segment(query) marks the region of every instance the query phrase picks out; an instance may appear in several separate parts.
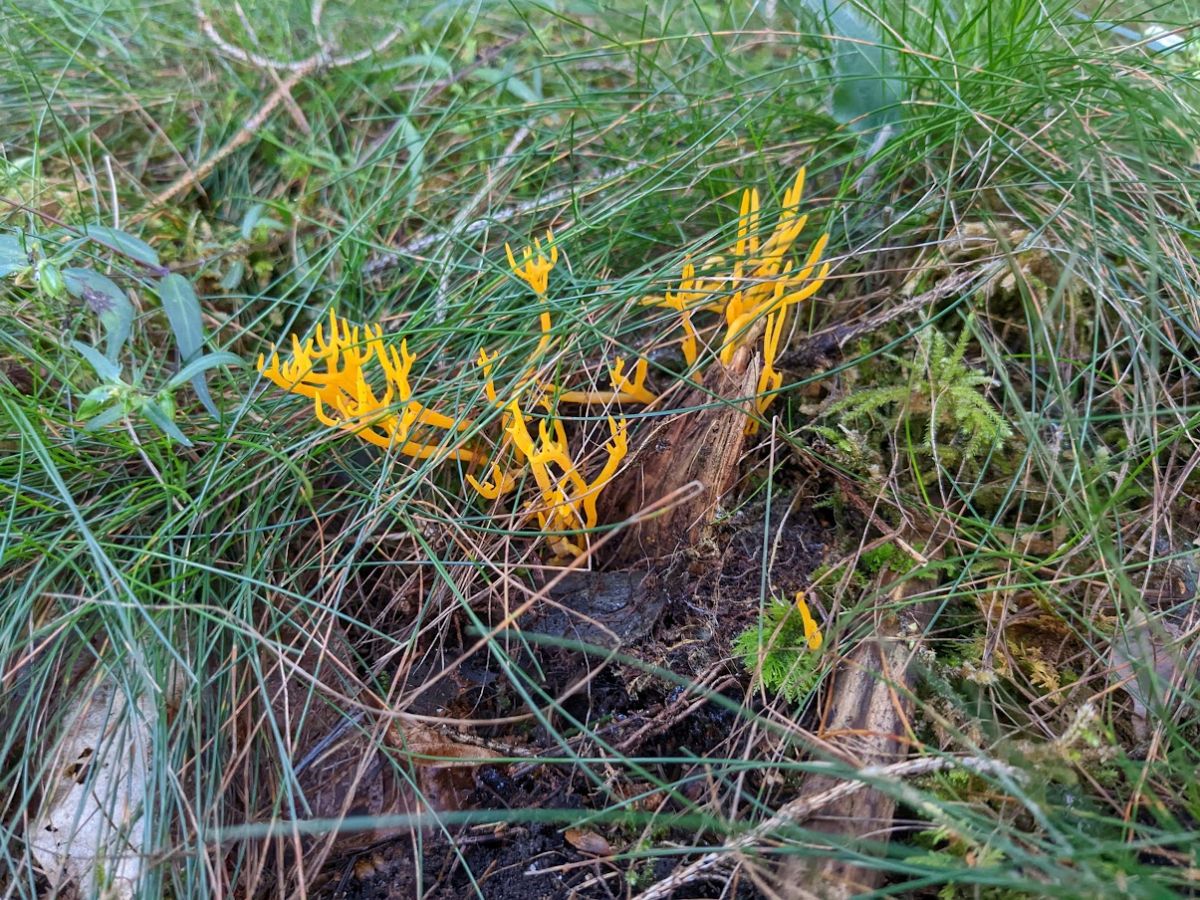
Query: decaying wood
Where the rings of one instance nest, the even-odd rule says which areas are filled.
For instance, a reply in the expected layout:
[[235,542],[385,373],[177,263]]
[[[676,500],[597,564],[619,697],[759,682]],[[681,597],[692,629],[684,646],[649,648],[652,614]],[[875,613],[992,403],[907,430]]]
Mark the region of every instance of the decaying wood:
[[[911,747],[912,688],[915,677],[913,662],[933,612],[933,603],[904,603],[934,586],[924,579],[908,579],[895,588],[889,608],[903,610],[899,615],[889,611],[878,624],[876,633],[859,644],[848,656],[831,681],[822,712],[820,736],[839,750],[845,760],[858,767],[889,765],[903,760]],[[786,899],[816,894],[829,900],[857,895],[875,888],[882,872],[829,856],[813,858],[791,856],[781,865],[779,890]],[[852,792],[827,805],[807,823],[811,830],[839,836],[836,845],[843,846],[858,838],[875,842],[887,841],[895,809],[895,799],[873,788]],[[847,782],[824,774],[812,774],[803,779],[800,797],[822,795]]]
[[745,441],[744,430],[756,390],[759,364],[745,347],[738,352],[728,367],[715,362],[707,372],[702,386],[692,390],[679,404],[683,411],[667,419],[643,438],[633,460],[602,501],[606,504],[603,520],[612,522],[627,519],[657,500],[694,482],[702,487],[693,497],[628,527],[609,561],[617,565],[673,557],[681,547],[703,548],[710,543],[710,529],[721,501],[735,483]]

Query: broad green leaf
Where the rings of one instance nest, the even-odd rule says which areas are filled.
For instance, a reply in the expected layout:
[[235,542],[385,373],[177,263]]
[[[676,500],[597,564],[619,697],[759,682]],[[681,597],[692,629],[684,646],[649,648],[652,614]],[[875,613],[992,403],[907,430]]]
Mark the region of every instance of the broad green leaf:
[[387,70],[403,67],[412,67],[416,66],[427,67],[440,70],[443,74],[448,74],[454,70],[452,64],[442,56],[436,53],[429,53],[408,55],[400,58],[390,65],[386,66]]
[[[204,341],[200,302],[190,282],[183,276],[173,273],[164,277],[158,286],[158,292],[176,340],[181,361],[185,366],[201,351]],[[203,371],[192,377],[192,386],[201,402],[212,416],[219,419],[220,415],[208,390],[205,375]]]
[[409,118],[401,114],[397,118],[396,126],[404,140],[404,149],[409,153],[409,171],[414,183],[419,182],[423,171],[425,160],[424,146],[425,140],[414,126]]
[[123,406],[118,404],[110,407],[87,421],[82,429],[86,432],[94,432],[114,423],[122,418],[126,412]]
[[62,273],[67,291],[73,296],[84,300],[92,311],[97,314],[106,331],[106,355],[114,362],[129,336],[133,317],[133,308],[126,293],[109,278],[91,269],[81,268],[67,268]]
[[99,377],[110,382],[121,382],[121,374],[120,369],[116,364],[95,348],[79,341],[72,341],[72,346],[91,366]]
[[39,286],[51,297],[60,297],[65,289],[61,271],[53,262],[43,259],[37,265],[35,271],[35,278]]
[[13,273],[29,268],[31,264],[28,255],[22,247],[19,237],[8,235],[0,235],[0,277],[4,277]]
[[243,218],[241,229],[241,235],[244,240],[250,240],[254,228],[265,211],[267,207],[262,203],[254,203],[247,211]]
[[241,260],[234,260],[230,265],[228,269],[220,280],[220,285],[226,292],[231,292],[237,288],[241,283],[243,279],[245,271],[245,263]]
[[88,236],[111,248],[116,250],[126,257],[154,268],[162,268],[157,252],[149,245],[140,239],[118,229],[99,225],[88,225],[85,230]]
[[501,89],[506,90],[521,100],[527,103],[537,103],[541,98],[525,82],[506,71],[494,68],[484,67],[477,70],[473,73],[475,77]]
[[142,411],[146,418],[173,440],[187,447],[193,446],[192,442],[188,439],[170,419],[154,400],[147,400],[142,407]]
[[806,5],[826,24],[834,38],[834,85],[831,101],[831,110],[834,118],[859,132],[873,132],[886,126],[895,126],[899,122],[904,93],[904,82],[899,76],[899,58],[895,49],[884,46],[878,29],[845,0],[805,0]]
[[167,382],[165,389],[169,391],[173,391],[186,382],[211,368],[222,365],[242,365],[242,359],[234,354],[226,352],[214,352],[197,358],[186,365]]
[[286,226],[277,219],[263,215],[269,210],[265,203],[256,203],[248,210],[243,219],[241,228],[242,238],[247,241],[254,240],[256,229],[262,232],[279,231],[286,230]]

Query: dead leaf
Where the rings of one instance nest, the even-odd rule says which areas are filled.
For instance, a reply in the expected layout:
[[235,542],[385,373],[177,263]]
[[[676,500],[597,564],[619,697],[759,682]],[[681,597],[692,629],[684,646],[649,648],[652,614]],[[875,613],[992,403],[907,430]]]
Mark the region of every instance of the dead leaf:
[[[57,764],[51,766],[44,801],[30,829],[30,850],[52,886],[60,887],[72,881],[84,895],[123,898],[137,897],[145,863],[144,816],[156,713],[155,699],[144,695],[130,705],[127,693],[108,674],[73,699],[64,718],[68,728],[57,749]],[[168,679],[169,690],[177,692],[178,680]]]
[[1181,638],[1178,628],[1161,616],[1152,621],[1140,610],[1134,610],[1116,630],[1111,646],[1112,674],[1133,701],[1133,726],[1138,740],[1144,740],[1148,733],[1148,719],[1151,714],[1157,720],[1169,715],[1184,671],[1190,668],[1179,645]]
[[601,835],[594,831],[577,829],[572,828],[565,831],[564,838],[572,847],[582,853],[595,856],[613,856],[613,849],[607,840]]

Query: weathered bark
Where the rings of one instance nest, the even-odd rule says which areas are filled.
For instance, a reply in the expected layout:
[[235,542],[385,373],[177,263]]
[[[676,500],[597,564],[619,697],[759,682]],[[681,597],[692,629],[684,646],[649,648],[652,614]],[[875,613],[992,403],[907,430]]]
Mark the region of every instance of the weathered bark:
[[[911,746],[912,687],[915,676],[912,664],[932,614],[932,603],[902,605],[905,599],[929,590],[932,585],[923,579],[911,579],[898,586],[889,605],[904,608],[899,616],[890,612],[883,617],[876,635],[864,639],[848,656],[830,684],[822,712],[820,735],[856,766],[884,765],[902,760]],[[858,895],[876,888],[883,872],[831,857],[790,857],[779,867],[780,892],[787,898],[818,896],[832,900]],[[806,824],[809,829],[838,837],[831,845],[847,846],[859,839],[885,843],[894,817],[895,800],[875,789],[866,788],[826,806]],[[803,780],[800,796],[819,795],[841,783],[842,779],[813,773]]]
[[613,567],[672,557],[683,547],[701,549],[709,543],[709,530],[721,501],[736,480],[745,441],[745,427],[757,385],[757,361],[752,361],[748,347],[737,352],[729,367],[714,362],[706,374],[703,385],[694,389],[678,404],[684,410],[651,429],[641,443],[632,463],[604,496],[604,521],[627,519],[654,502],[695,481],[701,487],[694,495],[665,511],[631,526],[606,560]]

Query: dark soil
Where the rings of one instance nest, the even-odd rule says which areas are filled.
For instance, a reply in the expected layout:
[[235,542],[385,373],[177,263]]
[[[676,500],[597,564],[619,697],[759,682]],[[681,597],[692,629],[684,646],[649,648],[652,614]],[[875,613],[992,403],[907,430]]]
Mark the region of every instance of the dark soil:
[[[519,664],[550,693],[562,690],[595,665],[596,656],[562,644],[562,639],[613,648],[686,681],[705,679],[736,703],[742,703],[749,677],[729,655],[730,640],[756,619],[764,552],[771,558],[770,587],[775,593],[797,591],[822,561],[833,530],[830,517],[798,503],[784,518],[789,502],[775,498],[771,533],[764,536],[763,509],[748,507],[724,523],[706,556],[682,554],[666,571],[597,572],[574,575],[554,595],[560,606],[522,622],[522,631],[561,639],[556,647],[539,644]],[[684,857],[669,856],[629,861],[600,861],[574,847],[561,823],[511,823],[464,828],[451,837],[433,830],[388,841],[358,853],[331,859],[321,898],[462,898],[481,894],[489,900],[537,900],[626,897],[665,877]],[[648,674],[639,666],[610,664],[564,704],[565,716],[587,724],[594,736],[624,756],[719,756],[738,723],[737,712],[712,702],[700,703],[677,682]],[[601,809],[611,806],[613,795],[634,796],[647,785],[635,783],[627,765],[605,766],[603,789],[578,766],[526,765],[476,767],[467,808],[502,811],[508,809]],[[440,691],[437,706],[452,713],[483,717],[509,714],[522,705],[507,678],[485,658],[463,667],[456,698]],[[541,728],[488,736],[492,739],[523,743],[530,752],[561,755],[561,735],[577,733],[568,721],[556,721],[557,739]],[[641,829],[610,824],[594,826],[597,837],[615,852],[633,850]],[[662,781],[695,786],[701,800],[702,766],[658,765],[653,775]],[[688,896],[759,896],[745,878],[734,894],[719,880],[691,885]],[[696,834],[655,833],[655,846],[696,842]],[[592,743],[574,747],[583,758],[605,755]],[[665,801],[657,809],[670,812],[673,801]]]

